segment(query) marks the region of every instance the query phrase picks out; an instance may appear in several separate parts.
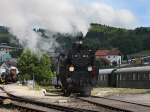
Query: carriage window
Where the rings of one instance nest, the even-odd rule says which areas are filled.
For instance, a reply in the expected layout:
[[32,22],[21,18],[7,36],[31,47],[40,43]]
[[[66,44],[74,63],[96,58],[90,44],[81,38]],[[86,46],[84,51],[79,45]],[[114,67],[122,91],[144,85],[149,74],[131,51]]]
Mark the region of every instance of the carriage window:
[[119,77],[120,75],[120,80],[122,80],[122,75],[120,73]]
[[122,80],[126,80],[126,73],[125,73],[121,75]]
[[126,80],[126,74],[125,72],[122,76],[122,80]]
[[106,82],[107,78],[107,75],[104,75],[104,79]]
[[150,79],[150,71],[149,73],[149,81]]
[[133,73],[133,80],[136,80],[136,73]]
[[102,80],[101,79],[100,80],[101,76],[99,73],[98,77],[98,81]]
[[101,74],[101,81],[103,81],[103,74]]
[[142,80],[140,79],[141,75],[142,74],[138,73],[138,80]]
[[149,78],[149,73],[148,72],[144,72],[142,80],[143,79],[144,80],[148,80]]
[[103,77],[101,73],[99,76],[99,78],[100,82],[103,78],[101,77]]
[[105,75],[103,75],[103,79],[105,82]]
[[120,74],[117,74],[117,82],[119,79],[118,75]]
[[106,75],[104,75],[104,82],[106,79]]
[[133,71],[132,73],[128,73],[128,80],[133,80]]
[[101,75],[101,82],[103,79],[103,75]]

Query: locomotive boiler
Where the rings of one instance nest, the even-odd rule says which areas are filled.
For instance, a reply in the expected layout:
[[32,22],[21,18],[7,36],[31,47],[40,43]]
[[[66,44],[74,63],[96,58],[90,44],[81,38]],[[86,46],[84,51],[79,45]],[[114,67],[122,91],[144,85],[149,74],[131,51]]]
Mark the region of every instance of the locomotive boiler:
[[79,93],[83,96],[89,96],[91,95],[91,91],[93,86],[96,82],[96,67],[94,66],[95,58],[95,54],[94,50],[92,50],[83,44],[83,36],[79,36],[77,39],[77,41],[73,43],[72,47],[69,51],[69,52],[65,54],[66,53],[61,53],[58,59],[58,68],[57,66],[58,81],[62,82],[61,83],[62,89],[64,93],[64,95],[68,96],[72,93]]

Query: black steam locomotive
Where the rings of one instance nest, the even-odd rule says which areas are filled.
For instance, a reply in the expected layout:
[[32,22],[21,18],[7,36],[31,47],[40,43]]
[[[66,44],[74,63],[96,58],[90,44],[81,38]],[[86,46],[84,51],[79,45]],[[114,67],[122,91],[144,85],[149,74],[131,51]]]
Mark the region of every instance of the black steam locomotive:
[[59,58],[58,59],[58,69],[57,67],[58,80],[60,80],[62,88],[63,91],[65,96],[69,96],[72,93],[79,93],[83,96],[87,96],[91,95],[91,91],[92,87],[96,82],[96,68],[94,65],[95,58],[94,54],[95,54],[94,50],[92,50],[87,47],[83,45],[83,36],[79,36],[77,41],[74,43],[73,43],[72,47],[69,51],[69,52],[65,54],[65,53],[60,54]]

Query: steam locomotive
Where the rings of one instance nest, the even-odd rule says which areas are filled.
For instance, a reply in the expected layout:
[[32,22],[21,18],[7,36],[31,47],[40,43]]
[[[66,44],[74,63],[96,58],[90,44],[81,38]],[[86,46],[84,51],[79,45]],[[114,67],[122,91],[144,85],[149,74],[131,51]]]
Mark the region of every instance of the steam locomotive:
[[95,58],[94,54],[95,54],[94,50],[92,50],[84,45],[83,44],[83,37],[84,36],[80,35],[75,43],[73,43],[72,47],[67,54],[63,53],[60,54],[58,59],[57,74],[57,80],[61,82],[62,89],[65,96],[70,96],[71,93],[80,93],[80,95],[85,96],[89,96],[91,95],[91,91],[93,86],[96,82],[96,67],[94,66]]

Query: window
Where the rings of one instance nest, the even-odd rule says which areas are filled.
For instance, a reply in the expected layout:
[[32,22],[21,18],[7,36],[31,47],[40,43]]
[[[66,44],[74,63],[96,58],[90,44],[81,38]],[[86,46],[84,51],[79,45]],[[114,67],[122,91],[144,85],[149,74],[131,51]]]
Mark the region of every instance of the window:
[[141,80],[141,74],[139,73],[136,75],[138,76],[138,80]]
[[117,74],[117,82],[119,79],[119,74]]
[[144,72],[143,74],[143,78],[141,79],[145,80],[148,80],[149,78],[149,73],[148,72]]
[[122,80],[122,75],[120,73],[119,77],[120,75],[120,80]]
[[133,80],[136,80],[136,73],[133,73]]

